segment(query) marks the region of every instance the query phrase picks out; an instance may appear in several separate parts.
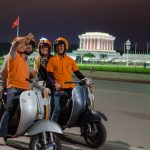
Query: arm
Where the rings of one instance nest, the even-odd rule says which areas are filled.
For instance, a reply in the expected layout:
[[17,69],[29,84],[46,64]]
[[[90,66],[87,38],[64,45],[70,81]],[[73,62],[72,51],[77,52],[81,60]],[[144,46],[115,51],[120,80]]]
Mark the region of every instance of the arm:
[[72,63],[73,61],[72,66],[72,70],[76,76],[77,78],[81,80],[82,79],[86,77],[80,72],[76,62],[73,60]]
[[53,75],[53,73],[52,72],[48,72],[47,75],[47,77],[46,86],[50,88],[54,88],[55,81]]
[[9,55],[11,58],[15,58],[16,54],[16,50],[17,51],[21,53],[23,53],[26,47],[25,42],[26,41],[25,37],[19,37],[15,39],[12,43],[12,45],[9,52]]
[[78,70],[73,73],[75,74],[77,78],[81,80],[82,79],[86,77]]

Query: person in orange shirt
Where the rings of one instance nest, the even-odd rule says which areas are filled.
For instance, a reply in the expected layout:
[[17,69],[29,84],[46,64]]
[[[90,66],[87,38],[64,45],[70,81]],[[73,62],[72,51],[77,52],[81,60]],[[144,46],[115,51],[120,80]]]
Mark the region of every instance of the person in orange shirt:
[[5,144],[4,139],[4,138],[7,134],[8,130],[9,119],[11,116],[16,107],[15,107],[18,102],[14,100],[14,97],[24,91],[29,89],[29,84],[27,80],[26,82],[27,77],[29,80],[29,68],[27,60],[27,55],[30,55],[33,51],[35,43],[35,42],[34,38],[32,34],[27,35],[29,36],[22,37],[18,37],[14,40],[10,49],[10,51],[7,57],[7,74],[7,106],[6,110],[3,115],[1,119],[0,126],[0,144]]
[[47,82],[51,83],[55,89],[54,96],[54,110],[51,119],[52,120],[56,122],[58,122],[60,110],[60,97],[64,95],[69,96],[74,86],[73,84],[64,84],[64,82],[71,81],[72,81],[72,73],[74,73],[79,79],[83,79],[84,77],[79,70],[77,65],[75,61],[70,57],[66,55],[66,50],[68,50],[69,45],[67,40],[65,38],[61,37],[57,38],[54,43],[54,48],[57,54],[51,58],[48,62],[47,67],[48,77]]

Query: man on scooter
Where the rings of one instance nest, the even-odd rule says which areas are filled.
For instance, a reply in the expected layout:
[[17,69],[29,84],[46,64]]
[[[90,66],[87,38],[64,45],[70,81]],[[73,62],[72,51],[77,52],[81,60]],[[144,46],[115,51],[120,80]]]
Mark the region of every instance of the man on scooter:
[[54,48],[57,54],[51,58],[48,62],[47,66],[48,78],[48,82],[52,84],[53,85],[55,89],[54,96],[54,110],[51,119],[52,120],[56,122],[58,122],[60,110],[60,97],[64,95],[67,96],[69,96],[74,86],[73,84],[64,84],[64,82],[71,81],[72,81],[72,72],[76,75],[79,80],[83,79],[84,77],[81,72],[80,72],[76,63],[72,58],[66,55],[66,50],[68,50],[69,45],[67,40],[65,38],[61,37],[57,38],[54,43]]
[[7,57],[7,67],[6,67],[8,75],[7,78],[7,106],[6,110],[3,115],[1,119],[0,126],[0,143],[1,145],[5,145],[5,143],[4,138],[6,137],[8,130],[9,119],[11,116],[15,108],[15,106],[14,97],[24,91],[30,89],[28,81],[25,80],[28,78],[29,78],[29,68],[27,60],[27,55],[29,55],[33,52],[35,44],[35,42],[34,38],[32,34],[28,34],[27,36],[22,37],[18,37],[14,40],[10,49],[10,51]]

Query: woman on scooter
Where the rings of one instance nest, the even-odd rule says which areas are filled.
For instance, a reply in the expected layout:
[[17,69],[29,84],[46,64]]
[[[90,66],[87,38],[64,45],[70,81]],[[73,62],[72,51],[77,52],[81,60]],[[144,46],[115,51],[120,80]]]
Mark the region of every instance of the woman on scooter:
[[51,58],[48,62],[47,66],[48,78],[48,82],[52,84],[55,89],[54,96],[54,110],[51,119],[52,120],[56,122],[58,122],[60,110],[60,97],[64,95],[67,96],[69,96],[74,86],[73,84],[64,84],[64,82],[71,81],[72,81],[72,72],[76,75],[78,79],[83,79],[84,77],[81,72],[80,72],[76,63],[71,57],[67,56],[66,51],[68,50],[69,46],[68,42],[65,38],[61,37],[60,37],[56,39],[54,43],[54,48],[56,52],[56,55]]
[[38,45],[39,51],[39,55],[35,58],[34,65],[34,71],[35,69],[38,73],[38,76],[39,80],[46,81],[47,79],[47,73],[46,69],[48,61],[48,60],[54,55],[50,54],[51,50],[51,44],[49,40],[45,38],[41,38]]

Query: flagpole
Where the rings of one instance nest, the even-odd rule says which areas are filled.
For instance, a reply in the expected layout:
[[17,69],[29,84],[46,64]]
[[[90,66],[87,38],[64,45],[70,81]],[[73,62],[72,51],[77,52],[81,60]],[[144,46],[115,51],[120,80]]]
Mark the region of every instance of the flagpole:
[[19,26],[20,22],[19,17],[18,15],[18,23],[19,21],[17,28],[17,38],[19,35]]

